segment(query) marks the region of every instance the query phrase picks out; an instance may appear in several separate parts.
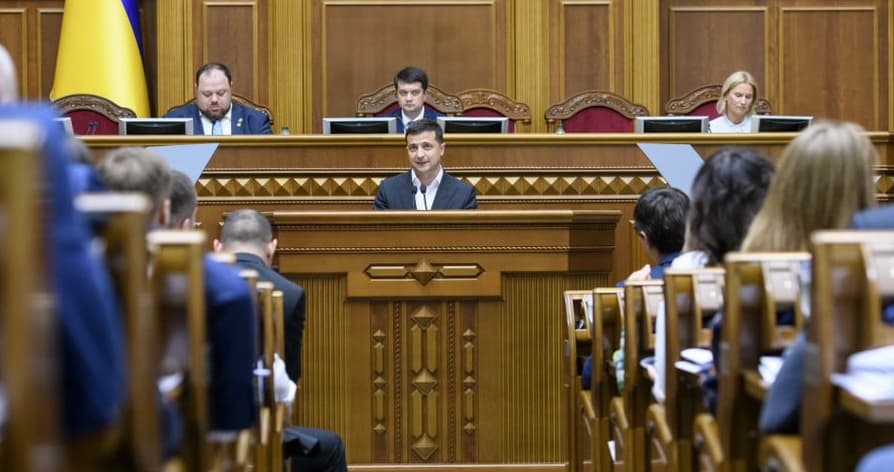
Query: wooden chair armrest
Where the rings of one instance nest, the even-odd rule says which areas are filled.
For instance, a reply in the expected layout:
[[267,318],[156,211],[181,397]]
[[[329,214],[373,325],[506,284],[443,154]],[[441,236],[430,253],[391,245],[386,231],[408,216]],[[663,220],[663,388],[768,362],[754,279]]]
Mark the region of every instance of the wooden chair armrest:
[[717,423],[712,415],[706,413],[702,413],[697,416],[694,423],[694,441],[696,449],[699,451],[699,455],[707,458],[711,467],[715,470],[720,470],[725,459],[724,454],[719,435],[718,427]]
[[768,471],[787,472],[802,472],[805,470],[802,458],[802,440],[799,436],[789,435],[771,435],[761,439],[759,458],[762,470]]
[[623,400],[621,397],[614,397],[610,403],[610,418],[612,423],[618,428],[622,430],[625,430],[629,428],[628,420],[626,417],[626,413],[624,409]]
[[764,401],[770,386],[766,383],[763,380],[760,376],[759,372],[754,370],[749,370],[742,373],[745,390],[751,397],[759,400]]
[[646,424],[647,430],[651,431],[654,436],[657,437],[661,444],[669,449],[673,439],[669,426],[667,422],[665,410],[663,406],[658,404],[653,404],[647,409]]

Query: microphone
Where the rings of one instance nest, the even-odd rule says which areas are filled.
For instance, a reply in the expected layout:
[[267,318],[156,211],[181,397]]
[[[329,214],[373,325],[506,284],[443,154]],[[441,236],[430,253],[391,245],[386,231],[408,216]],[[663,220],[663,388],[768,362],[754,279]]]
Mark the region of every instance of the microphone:
[[420,186],[419,190],[423,197],[424,205],[425,210],[428,210],[427,204],[426,193],[426,187],[424,184],[420,184]]

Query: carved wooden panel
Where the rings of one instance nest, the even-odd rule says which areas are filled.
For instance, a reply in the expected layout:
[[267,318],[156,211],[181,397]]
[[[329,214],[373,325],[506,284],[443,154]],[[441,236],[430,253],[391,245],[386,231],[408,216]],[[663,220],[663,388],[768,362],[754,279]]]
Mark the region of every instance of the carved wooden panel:
[[29,78],[27,73],[28,69],[26,66],[29,57],[27,41],[28,32],[26,20],[26,12],[24,8],[0,8],[0,42],[8,51],[18,70],[18,82],[20,94],[24,96],[26,95],[24,91],[28,89]]
[[37,46],[38,50],[37,71],[37,96],[43,98],[49,97],[55,77],[55,67],[62,22],[62,8],[43,8],[38,11],[37,24]]
[[747,70],[754,75],[760,88],[767,83],[768,37],[769,18],[767,8],[763,7],[734,6],[714,7],[681,7],[671,7],[668,14],[668,71],[666,87],[671,97],[679,96],[697,87],[711,83],[722,83],[731,72],[742,69]]
[[594,89],[624,95],[624,65],[623,50],[625,38],[623,28],[623,3],[616,0],[553,0],[551,8],[552,23],[560,26],[551,32],[550,57],[554,64],[552,68],[554,80],[559,84],[551,86],[551,102],[555,103],[578,91]]
[[[881,78],[884,73],[880,28],[880,10],[871,6],[815,7],[782,8],[779,19],[780,50],[779,61],[779,114],[813,115],[819,118],[831,118],[858,122],[868,129],[880,129],[886,109],[887,94],[885,82]],[[822,51],[822,61],[814,54],[806,51]]]
[[426,70],[431,81],[449,93],[465,89],[482,87],[504,90],[506,86],[506,57],[507,53],[505,0],[420,2],[314,0],[313,17],[314,100],[314,129],[318,130],[321,116],[353,116],[357,98],[378,88],[391,80],[396,72],[407,65],[415,65]]
[[268,62],[271,57],[275,57],[267,47],[267,32],[268,28],[267,7],[268,2],[259,0],[235,1],[217,1],[195,0],[193,35],[195,54],[195,62],[193,72],[201,65],[208,62],[220,62],[229,66],[233,76],[233,92],[249,98],[256,102],[266,104],[269,86],[267,79]]

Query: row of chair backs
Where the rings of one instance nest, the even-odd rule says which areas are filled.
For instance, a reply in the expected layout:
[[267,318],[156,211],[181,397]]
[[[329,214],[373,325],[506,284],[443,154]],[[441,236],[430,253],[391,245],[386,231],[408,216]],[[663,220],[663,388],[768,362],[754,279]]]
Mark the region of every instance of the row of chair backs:
[[[59,111],[62,116],[71,118],[73,132],[77,135],[119,135],[119,121],[123,118],[136,118],[136,114],[133,110],[119,105],[105,98],[89,94],[79,94],[62,97],[54,101],[54,105]],[[273,115],[271,110],[266,106],[255,102],[241,95],[233,94],[231,98],[233,102],[256,110],[265,113],[273,125]],[[178,107],[194,103],[195,97],[183,104],[170,108],[168,112]]]
[[61,389],[57,333],[58,325],[52,292],[41,283],[49,279],[45,269],[43,229],[41,225],[41,193],[41,144],[43,136],[40,130],[30,122],[15,120],[0,120],[0,212],[3,216],[4,227],[0,232],[0,344],[0,383],[4,390],[5,415],[0,426],[3,432],[0,442],[0,469],[42,471],[63,470],[60,436],[61,413],[57,394]]
[[[579,400],[582,394],[581,377],[581,371],[583,363],[591,348],[591,333],[593,297],[592,290],[566,290],[563,295],[566,326],[565,343],[565,370],[564,378],[567,395],[566,399],[569,409],[568,433],[569,437],[569,457],[574,460],[582,455],[584,450],[588,445],[581,440],[586,436],[583,432],[591,427],[588,415],[583,414],[576,408],[587,406]],[[582,466],[582,459],[577,467]]]

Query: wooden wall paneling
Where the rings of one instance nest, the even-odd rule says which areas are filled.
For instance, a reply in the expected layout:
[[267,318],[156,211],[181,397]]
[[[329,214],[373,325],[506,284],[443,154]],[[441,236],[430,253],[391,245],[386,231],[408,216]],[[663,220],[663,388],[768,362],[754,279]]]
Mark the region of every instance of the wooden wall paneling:
[[[880,74],[885,56],[881,50],[884,44],[880,37],[880,22],[884,17],[877,6],[866,4],[850,6],[812,6],[782,7],[779,14],[779,43],[778,70],[779,96],[778,105],[774,101],[774,111],[781,114],[813,115],[818,118],[829,118],[854,121],[871,130],[888,128],[882,121],[881,108],[889,100],[881,95],[883,84]],[[822,51],[822,60],[818,60],[815,51]]]
[[625,44],[623,3],[616,0],[554,0],[551,5],[551,25],[555,25],[551,34],[550,55],[552,66],[552,77],[558,86],[551,86],[551,103],[555,103],[584,90],[593,89],[603,90],[625,95],[624,84],[624,48]]
[[272,109],[276,132],[284,126],[288,126],[291,134],[313,133],[311,119],[313,90],[311,86],[311,76],[312,70],[310,60],[311,30],[311,2],[297,2],[293,0],[269,0],[269,45],[267,49],[270,59],[269,78],[262,77],[261,84],[269,90],[268,102]]
[[769,60],[769,17],[767,7],[738,7],[722,6],[710,7],[696,6],[692,7],[677,6],[669,8],[668,17],[668,77],[666,86],[667,94],[662,97],[662,104],[672,98],[680,96],[693,89],[710,83],[722,83],[729,74],[737,70],[747,70],[755,76],[762,93],[766,93],[765,85],[768,81],[769,72],[767,64]]
[[157,115],[161,116],[170,108],[183,103],[193,98],[195,94],[194,77],[194,46],[197,35],[196,29],[201,30],[201,26],[193,22],[193,3],[181,0],[156,0],[156,59],[156,101],[155,106]]
[[415,65],[427,70],[431,81],[443,90],[452,91],[481,87],[502,90],[506,89],[507,20],[505,0],[397,1],[315,0],[312,11],[313,25],[318,25],[313,34],[313,91],[322,98],[320,104],[314,107],[313,130],[320,132],[322,116],[354,116],[357,98],[391,81],[395,72],[407,65]]
[[654,113],[661,109],[660,97],[661,69],[661,14],[660,3],[653,0],[629,0],[629,8],[625,10],[625,23],[629,28],[627,51],[625,58],[625,87],[627,91],[626,97],[633,102],[641,104]]
[[28,45],[28,32],[26,12],[26,8],[0,8],[0,41],[8,51],[17,69],[19,92],[20,96],[27,97],[30,86],[28,68],[30,55]]
[[48,98],[54,82],[57,54],[62,22],[62,8],[39,8],[37,12],[37,36],[36,41],[37,55],[34,61],[37,67],[35,85],[36,91],[32,85],[32,90],[28,91],[27,96],[40,100]]
[[541,118],[551,103],[546,84],[550,82],[549,20],[550,8],[548,2],[512,2],[511,15],[513,19],[510,35],[514,38],[510,55],[514,60],[511,69],[513,73],[509,80],[514,83],[515,98],[529,105],[532,118],[531,132],[546,132],[546,122]]
[[267,53],[267,41],[268,22],[267,9],[268,1],[202,1],[201,20],[204,34],[198,38],[201,49],[201,62],[195,64],[195,69],[206,62],[220,62],[229,66],[233,76],[233,92],[250,98],[257,102],[268,104],[268,64],[267,55],[261,52],[262,46]]

